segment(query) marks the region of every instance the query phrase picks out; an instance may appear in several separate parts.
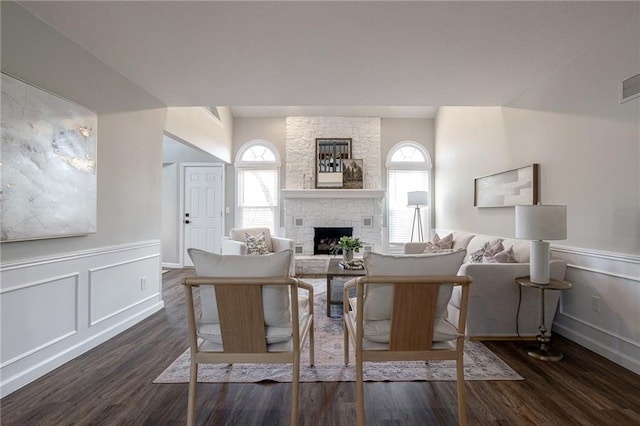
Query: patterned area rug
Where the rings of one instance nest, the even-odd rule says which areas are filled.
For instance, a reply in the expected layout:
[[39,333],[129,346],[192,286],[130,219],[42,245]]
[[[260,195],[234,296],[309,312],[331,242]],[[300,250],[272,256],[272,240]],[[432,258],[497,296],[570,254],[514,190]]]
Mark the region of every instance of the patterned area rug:
[[[355,355],[351,352],[349,365],[345,366],[343,359],[343,329],[341,317],[330,318],[326,316],[326,280],[316,279],[305,279],[314,285],[315,291],[314,303],[315,315],[315,366],[309,366],[309,358],[308,343],[301,357],[301,382],[355,381]],[[365,363],[365,381],[456,381],[455,361],[431,361],[427,363],[416,362]],[[220,383],[225,382],[260,382],[264,381],[291,382],[291,366],[286,364],[247,364],[219,365],[203,364],[199,366],[198,382]],[[524,380],[519,375],[480,342],[476,341],[466,341],[465,345],[464,364],[465,380]],[[153,383],[187,383],[189,378],[190,350],[188,349],[155,379]]]

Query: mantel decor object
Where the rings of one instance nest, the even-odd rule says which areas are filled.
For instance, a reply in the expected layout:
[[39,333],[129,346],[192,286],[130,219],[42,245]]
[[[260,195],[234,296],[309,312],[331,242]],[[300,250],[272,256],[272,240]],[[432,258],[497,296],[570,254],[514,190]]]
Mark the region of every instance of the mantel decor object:
[[351,138],[316,138],[316,154],[315,158],[316,166],[316,188],[342,188],[343,184],[344,160],[351,158]]

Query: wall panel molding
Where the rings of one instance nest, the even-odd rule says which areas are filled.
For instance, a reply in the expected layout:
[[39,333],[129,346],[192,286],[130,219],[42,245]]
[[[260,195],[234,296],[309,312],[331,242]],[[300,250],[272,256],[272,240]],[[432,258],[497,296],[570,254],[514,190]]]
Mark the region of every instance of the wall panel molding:
[[[561,246],[552,246],[552,257],[565,260],[567,264],[566,280],[573,284],[573,289],[562,293],[558,312],[553,325],[554,331],[635,372],[640,374],[640,287],[640,256]],[[593,308],[594,300],[598,309]]]
[[2,307],[2,345],[0,363],[0,397],[5,396],[116,335],[163,308],[161,296],[161,241],[154,240],[80,251],[4,264],[0,265],[0,303]]

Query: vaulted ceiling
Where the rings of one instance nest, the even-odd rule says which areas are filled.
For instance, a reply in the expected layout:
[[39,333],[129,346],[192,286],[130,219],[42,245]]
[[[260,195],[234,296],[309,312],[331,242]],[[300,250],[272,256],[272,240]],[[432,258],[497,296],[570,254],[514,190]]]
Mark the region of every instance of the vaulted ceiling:
[[[20,5],[89,51],[99,59],[169,106],[233,106],[236,114],[242,116],[278,115],[282,112],[321,111],[354,112],[361,115],[418,116],[431,114],[438,105],[504,105],[585,51],[627,19],[638,14],[638,2],[577,2],[519,1],[515,2],[355,1],[298,1],[282,2],[260,1],[106,1],[42,2],[24,1]],[[264,106],[289,108],[259,108]]]

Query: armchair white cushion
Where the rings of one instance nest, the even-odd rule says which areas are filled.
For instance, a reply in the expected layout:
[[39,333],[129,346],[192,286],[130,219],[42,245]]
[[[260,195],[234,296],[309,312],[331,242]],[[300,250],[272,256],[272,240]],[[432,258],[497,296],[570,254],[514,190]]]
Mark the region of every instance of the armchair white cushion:
[[[390,255],[371,252],[366,252],[364,256],[365,267],[367,275],[376,276],[390,275],[401,276],[455,276],[467,251],[463,249],[451,253],[415,255]],[[394,289],[393,284],[380,284],[373,286],[366,286],[366,292],[363,312],[364,318],[364,338],[369,341],[383,343],[388,342],[391,323]],[[441,285],[438,294],[436,309],[434,335],[434,341],[450,340],[457,336],[455,327],[447,322],[448,313],[447,309],[452,293],[453,287],[448,285]],[[356,298],[350,298],[350,302],[354,313],[356,310]]]
[[[281,237],[271,236],[269,228],[232,228],[229,233],[229,237],[223,237],[221,241],[221,253],[224,255],[248,255],[248,246],[247,248],[245,233],[256,236],[262,232],[264,233],[268,251],[271,253],[277,253],[289,249],[294,251],[294,240]],[[289,272],[290,276],[295,276],[295,256],[292,255]]]

